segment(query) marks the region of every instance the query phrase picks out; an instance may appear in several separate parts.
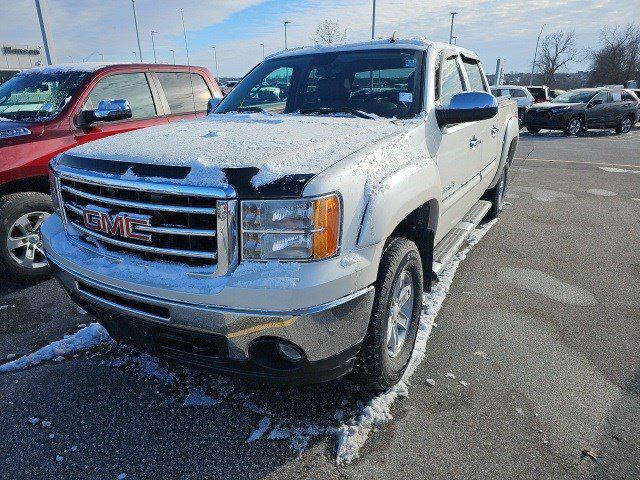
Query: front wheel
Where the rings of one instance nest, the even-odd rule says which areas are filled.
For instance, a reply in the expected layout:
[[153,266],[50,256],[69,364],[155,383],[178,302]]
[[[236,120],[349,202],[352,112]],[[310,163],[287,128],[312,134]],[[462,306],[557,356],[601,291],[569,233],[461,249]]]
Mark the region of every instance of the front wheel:
[[492,188],[486,191],[482,198],[491,202],[491,208],[487,213],[487,219],[491,220],[497,218],[503,210],[505,202],[505,197],[507,185],[508,167],[506,164],[496,185]]
[[47,259],[45,255],[40,234],[40,228],[43,222],[52,212],[51,196],[33,191],[8,195],[0,199],[0,275],[14,281],[29,283],[34,283],[48,278],[51,274]]
[[616,134],[619,134],[628,133],[631,129],[635,119],[630,116],[625,116],[619,123],[616,127],[615,130]]
[[375,298],[368,330],[363,343],[353,375],[357,382],[378,390],[386,390],[400,381],[410,361],[419,326],[423,287],[423,275],[420,254],[414,242],[400,237],[392,237],[388,242],[381,259],[376,286]]
[[583,122],[581,118],[579,117],[575,117],[571,118],[567,126],[563,132],[567,135],[577,135],[583,128]]

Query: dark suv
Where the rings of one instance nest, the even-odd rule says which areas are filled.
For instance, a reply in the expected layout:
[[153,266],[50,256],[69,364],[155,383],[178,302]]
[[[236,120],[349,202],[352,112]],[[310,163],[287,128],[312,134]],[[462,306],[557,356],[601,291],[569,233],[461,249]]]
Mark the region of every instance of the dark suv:
[[537,133],[542,129],[561,130],[570,135],[575,135],[582,131],[593,128],[598,129],[614,128],[617,134],[629,132],[635,122],[638,109],[638,105],[633,94],[621,89],[592,88],[574,90],[563,93],[551,101],[535,105],[525,113],[524,124],[530,133]]

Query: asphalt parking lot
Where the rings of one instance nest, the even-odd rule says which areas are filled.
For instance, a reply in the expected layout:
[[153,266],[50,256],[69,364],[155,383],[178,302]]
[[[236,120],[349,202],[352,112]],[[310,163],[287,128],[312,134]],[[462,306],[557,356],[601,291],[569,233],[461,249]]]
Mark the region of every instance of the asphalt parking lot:
[[[426,345],[426,356],[411,378],[409,388],[391,405],[391,417],[370,431],[356,459],[345,465],[335,464],[340,425],[358,420],[372,396],[344,381],[309,387],[273,387],[186,370],[173,370],[110,342],[0,376],[0,477],[13,479],[272,478],[488,478],[511,479],[640,478],[640,133],[637,129],[621,137],[608,132],[590,132],[576,138],[553,133],[523,134],[509,180],[508,207],[499,220],[461,262]],[[5,282],[0,288],[0,364],[29,353],[77,331],[93,320],[76,308],[53,280],[26,289]]]

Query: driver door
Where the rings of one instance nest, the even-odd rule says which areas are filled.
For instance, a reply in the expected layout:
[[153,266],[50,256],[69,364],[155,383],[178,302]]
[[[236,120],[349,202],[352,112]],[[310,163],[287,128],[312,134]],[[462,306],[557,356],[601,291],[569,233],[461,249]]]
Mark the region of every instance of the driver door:
[[[471,207],[474,202],[470,192],[479,181],[478,168],[481,151],[481,134],[479,130],[482,122],[471,122],[454,125],[450,125],[437,130],[436,137],[439,142],[435,159],[440,173],[442,194],[441,224],[437,231],[436,241],[443,237],[464,215]],[[448,105],[453,96],[466,90],[463,74],[456,54],[446,54],[440,60],[435,75],[436,82],[435,89],[436,106]]]
[[603,125],[605,123],[606,118],[605,118],[610,101],[610,94],[604,91],[599,93],[591,99],[585,113],[586,117],[586,127],[597,127]]

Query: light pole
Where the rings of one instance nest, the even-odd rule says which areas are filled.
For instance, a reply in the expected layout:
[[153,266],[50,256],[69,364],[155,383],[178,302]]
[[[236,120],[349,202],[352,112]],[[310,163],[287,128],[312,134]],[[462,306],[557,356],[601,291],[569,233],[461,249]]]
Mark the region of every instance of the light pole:
[[260,43],[260,44],[262,48],[262,58],[264,61],[265,55],[265,48],[264,43]]
[[51,53],[49,47],[48,38],[47,40],[48,19],[46,13],[46,8],[44,2],[46,0],[35,0],[35,5],[37,13],[41,31],[45,53],[46,60],[48,65],[52,65],[53,62]]
[[376,5],[376,0],[373,0],[372,13],[372,21],[371,34],[371,38],[372,40],[375,39],[375,25]]
[[150,34],[151,34],[152,45],[154,58],[154,63],[157,63],[156,51],[155,47],[154,34],[157,34],[158,32],[154,30],[152,30]]
[[138,47],[139,57],[139,61],[141,62],[143,61],[141,47],[139,31],[137,17],[136,9],[135,4],[135,0],[131,0],[132,2],[132,6],[134,18],[134,21],[136,33]]
[[287,34],[287,25],[291,23],[290,21],[286,20],[284,22],[284,35],[285,47],[285,51],[288,47]]
[[541,27],[539,34],[537,38],[532,65],[530,80],[530,86],[534,85],[533,84],[533,81],[535,66],[537,55],[538,48],[540,39],[544,28],[547,24],[543,24]]
[[219,81],[219,72],[217,56],[217,50],[215,46],[212,46],[213,51],[214,55],[214,60],[216,71],[216,81]]
[[454,18],[456,14],[457,16],[457,12],[451,12],[451,18],[450,35],[449,42],[451,45],[453,38],[453,34]]
[[175,51],[174,49],[170,49],[171,53],[172,51],[173,62],[174,66],[176,64],[175,55]]

